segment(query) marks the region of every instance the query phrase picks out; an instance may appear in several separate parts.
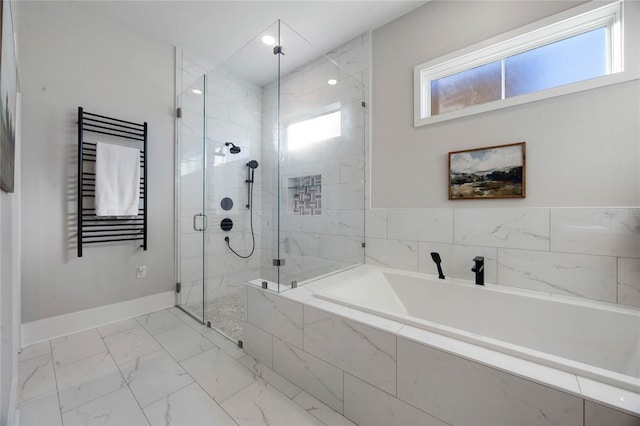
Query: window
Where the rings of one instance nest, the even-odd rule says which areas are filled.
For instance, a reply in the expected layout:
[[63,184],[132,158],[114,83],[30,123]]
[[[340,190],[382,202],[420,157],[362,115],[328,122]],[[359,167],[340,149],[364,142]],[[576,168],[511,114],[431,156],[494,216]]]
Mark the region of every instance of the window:
[[315,143],[332,138],[341,136],[341,110],[334,107],[328,112],[324,111],[318,115],[301,120],[295,121],[287,125],[287,148],[289,151],[296,150],[301,150],[309,147]]
[[619,74],[623,72],[622,13],[622,1],[595,9],[589,4],[590,10],[580,7],[474,47],[417,66],[414,70],[416,83],[415,104],[415,126],[487,111],[618,82],[612,80],[604,81],[603,77]]

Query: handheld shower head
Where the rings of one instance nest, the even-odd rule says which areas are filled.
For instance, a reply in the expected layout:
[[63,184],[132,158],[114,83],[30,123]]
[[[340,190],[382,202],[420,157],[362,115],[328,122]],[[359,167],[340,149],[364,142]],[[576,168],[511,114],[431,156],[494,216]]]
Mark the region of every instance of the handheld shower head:
[[255,160],[250,160],[246,165],[251,169],[256,169],[258,166],[258,162]]
[[436,264],[439,276],[439,279],[445,279],[445,277],[442,270],[441,263],[441,258],[438,252],[431,252],[431,256],[433,260]]
[[241,148],[235,145],[234,143],[227,141],[226,143],[225,141],[225,146],[231,146],[231,148],[229,150],[231,154],[237,154],[241,152]]

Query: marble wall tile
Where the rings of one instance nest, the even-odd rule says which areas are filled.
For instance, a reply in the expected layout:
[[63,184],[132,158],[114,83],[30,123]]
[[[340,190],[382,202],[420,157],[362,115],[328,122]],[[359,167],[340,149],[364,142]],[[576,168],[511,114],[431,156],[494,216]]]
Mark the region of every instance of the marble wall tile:
[[246,352],[266,366],[272,369],[273,363],[273,358],[272,335],[256,327],[245,321],[244,328],[244,333],[243,346]]
[[282,240],[281,245],[281,250],[285,252],[302,256],[320,256],[320,245],[321,239],[319,234],[314,234],[302,232],[281,232],[281,236]]
[[454,244],[523,249],[549,251],[549,209],[542,209],[533,208],[529,209],[454,209]]
[[349,374],[345,374],[344,383],[345,411],[344,415],[357,424],[376,426],[402,425],[446,426],[446,423],[408,404]]
[[584,413],[584,426],[636,426],[640,424],[640,417],[627,414],[588,400],[585,400]]
[[418,271],[438,276],[437,267],[431,256],[431,252],[437,252],[440,256],[442,260],[441,265],[445,277],[449,277],[475,281],[475,273],[470,270],[474,265],[473,258],[477,256],[483,256],[485,259],[485,282],[490,283],[497,283],[498,279],[497,254],[498,248],[475,246],[469,246],[454,244],[444,244],[423,242],[419,242],[418,245],[419,256],[418,261]]
[[360,181],[355,183],[342,183],[338,185],[340,195],[338,208],[349,210],[360,210],[364,209],[364,184]]
[[364,168],[365,170],[365,158],[364,154],[345,157],[341,157],[339,163],[339,175],[340,183],[362,183],[365,179]]
[[[583,424],[582,399],[561,392],[437,350],[398,337],[398,398],[407,402],[450,424],[491,425],[503,424],[507,425],[520,424],[529,426],[542,425],[572,425],[579,426]],[[464,401],[464,409],[460,409],[460,405],[451,401]]]
[[553,208],[551,212],[551,251],[600,255],[640,258],[640,208]]
[[518,250],[498,249],[498,283],[509,286],[605,301],[616,303],[616,258],[612,257]]
[[388,239],[416,241],[425,241],[443,243],[453,243],[453,209],[388,209]]
[[259,289],[249,287],[247,303],[248,311],[248,322],[253,325],[275,336],[302,349],[303,341],[303,305],[299,303],[278,296]]
[[338,412],[343,414],[343,372],[339,369],[279,339],[274,338],[273,345],[273,370],[294,383]]
[[339,234],[345,236],[361,237],[361,241],[364,241],[364,211],[360,210],[339,210]]
[[365,235],[369,238],[377,238],[386,239],[388,236],[387,228],[388,218],[388,209],[367,209],[365,212]]
[[305,305],[304,310],[304,350],[309,353],[338,367],[346,372],[348,372],[389,393],[395,395],[396,391],[396,339],[394,335],[373,328],[321,310]]
[[320,243],[320,257],[326,259],[355,264],[358,263],[363,263],[364,255],[364,250],[362,247],[363,240],[359,237],[352,237],[336,235],[326,235],[321,238]]
[[302,215],[302,231],[310,233],[331,234],[339,234],[339,228],[340,210],[331,210],[323,209],[321,215]]
[[628,305],[636,306],[640,307],[640,259],[626,258],[618,258],[618,303]]
[[341,54],[337,60],[341,67],[340,72],[341,79],[368,69],[369,67],[369,43],[365,44],[362,44]]
[[401,269],[413,271],[417,271],[418,267],[418,243],[414,241],[391,240],[375,238],[366,238],[365,259],[365,263],[370,264]]

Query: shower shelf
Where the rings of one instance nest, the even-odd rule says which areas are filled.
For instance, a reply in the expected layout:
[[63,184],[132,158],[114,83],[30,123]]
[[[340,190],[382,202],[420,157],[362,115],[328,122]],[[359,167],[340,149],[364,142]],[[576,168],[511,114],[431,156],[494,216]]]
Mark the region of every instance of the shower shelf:
[[[78,107],[78,178],[77,211],[77,256],[82,257],[84,244],[106,243],[142,240],[142,250],[147,250],[147,219],[148,215],[147,200],[147,142],[148,128],[147,123],[136,123],[91,113],[84,111],[82,107]],[[90,133],[104,135],[106,143],[124,139],[140,150],[140,200],[142,205],[137,216],[125,217],[99,217],[95,215],[93,200],[95,196],[95,177],[94,166],[96,158],[96,141],[89,141],[84,138]]]

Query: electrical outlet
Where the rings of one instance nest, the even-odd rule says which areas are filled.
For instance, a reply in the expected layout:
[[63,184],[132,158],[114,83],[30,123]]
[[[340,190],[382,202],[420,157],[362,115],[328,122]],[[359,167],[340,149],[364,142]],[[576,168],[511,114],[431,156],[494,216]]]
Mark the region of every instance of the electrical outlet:
[[147,274],[147,270],[146,265],[141,265],[137,267],[137,277],[138,279],[142,278],[146,278]]

